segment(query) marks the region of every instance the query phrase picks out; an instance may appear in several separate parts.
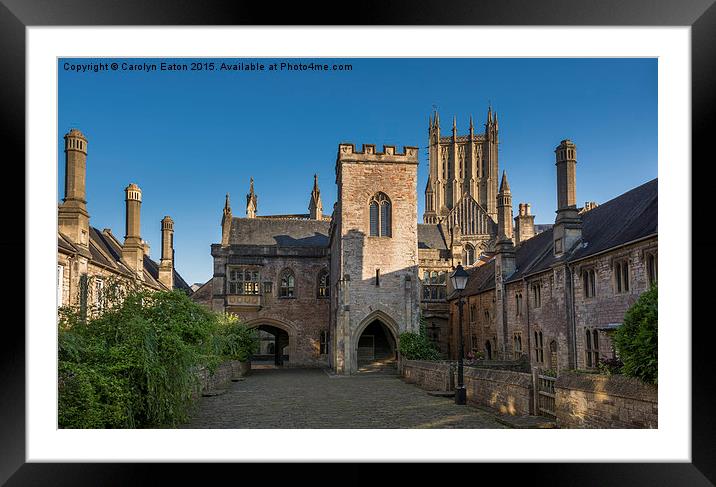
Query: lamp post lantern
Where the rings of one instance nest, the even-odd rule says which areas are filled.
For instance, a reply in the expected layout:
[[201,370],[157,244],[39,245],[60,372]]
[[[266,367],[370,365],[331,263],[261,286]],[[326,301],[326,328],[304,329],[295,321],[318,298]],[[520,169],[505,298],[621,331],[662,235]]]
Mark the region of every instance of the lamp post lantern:
[[455,397],[455,403],[458,405],[466,405],[466,392],[463,380],[463,359],[464,355],[463,334],[462,324],[463,318],[463,312],[462,291],[465,289],[469,275],[460,264],[450,276],[451,282],[454,289],[458,291],[458,310],[459,334],[458,376]]

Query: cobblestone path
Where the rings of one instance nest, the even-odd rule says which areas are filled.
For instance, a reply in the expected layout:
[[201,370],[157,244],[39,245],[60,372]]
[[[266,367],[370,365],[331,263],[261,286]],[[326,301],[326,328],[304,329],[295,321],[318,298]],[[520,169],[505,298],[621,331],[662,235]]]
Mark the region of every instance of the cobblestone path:
[[325,371],[314,369],[284,369],[280,370],[255,370],[243,381],[232,383],[228,392],[222,395],[201,398],[199,407],[192,420],[181,428],[338,428],[505,428],[491,414],[468,406],[456,406],[453,399],[429,396],[424,390],[404,382],[396,376],[382,375],[362,375],[346,377],[329,376]]

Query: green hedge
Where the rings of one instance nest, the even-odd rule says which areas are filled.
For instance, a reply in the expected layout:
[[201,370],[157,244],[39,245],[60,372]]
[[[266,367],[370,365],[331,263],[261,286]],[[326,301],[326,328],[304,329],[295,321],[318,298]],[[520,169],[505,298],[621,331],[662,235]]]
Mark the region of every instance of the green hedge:
[[131,292],[119,304],[110,307],[100,316],[83,323],[77,310],[63,310],[60,322],[58,375],[59,397],[58,421],[61,428],[133,428],[174,426],[188,419],[198,386],[197,368],[203,366],[213,371],[225,358],[226,344],[226,320],[191,301],[184,292]]

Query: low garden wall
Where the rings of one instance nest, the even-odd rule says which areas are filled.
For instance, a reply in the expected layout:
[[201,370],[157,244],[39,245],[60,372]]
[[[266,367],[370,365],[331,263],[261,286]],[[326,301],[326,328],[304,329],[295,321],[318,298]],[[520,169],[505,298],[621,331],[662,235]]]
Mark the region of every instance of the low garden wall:
[[502,414],[517,415],[528,415],[533,413],[533,394],[532,375],[527,373],[504,370],[490,369],[475,367],[464,367],[464,382],[466,390],[466,395],[468,404],[493,408]]
[[231,381],[232,377],[237,377],[240,375],[239,366],[239,361],[235,360],[230,360],[219,365],[216,369],[213,374],[208,369],[204,367],[197,370],[197,373],[199,381],[199,389],[197,392],[198,395],[206,391],[211,391],[228,387]]
[[562,428],[658,428],[658,392],[657,387],[642,382],[637,379],[618,375],[610,376],[593,374],[563,373],[555,382],[557,425]]
[[454,371],[452,362],[433,361],[403,360],[400,365],[401,375],[406,382],[415,384],[422,389],[434,391],[450,391],[454,390]]

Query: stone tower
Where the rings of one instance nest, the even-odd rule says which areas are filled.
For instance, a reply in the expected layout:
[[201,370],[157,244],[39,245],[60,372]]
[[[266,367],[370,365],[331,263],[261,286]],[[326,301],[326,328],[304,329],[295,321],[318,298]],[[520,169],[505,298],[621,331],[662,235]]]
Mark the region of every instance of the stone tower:
[[144,246],[140,234],[140,219],[141,201],[142,193],[140,188],[136,184],[132,183],[125,188],[126,214],[126,232],[122,252],[122,258],[125,263],[131,270],[135,272],[138,278],[144,280],[143,270]]
[[246,218],[255,218],[257,211],[257,197],[254,191],[254,181],[252,177],[250,180],[250,191],[247,195]]
[[226,196],[221,223],[222,231],[222,241],[221,245],[224,247],[228,246],[229,244],[230,233],[232,220],[232,213],[229,199],[229,195],[227,192]]
[[312,191],[308,209],[309,209],[310,218],[316,220],[322,220],[322,202],[320,196],[320,191],[318,185],[317,178],[317,174],[314,174],[314,183]]
[[531,214],[530,204],[526,203],[520,203],[518,216],[514,217],[515,227],[515,244],[518,245],[534,236],[534,220],[535,216]]
[[86,174],[87,140],[80,130],[72,128],[64,137],[65,143],[65,193],[64,198],[58,209],[58,221],[59,231],[70,238],[72,242],[87,252],[89,251],[89,216],[86,206]]
[[476,134],[472,117],[470,117],[468,135],[458,135],[457,120],[453,118],[452,133],[448,136],[441,136],[439,113],[435,112],[429,119],[428,133],[429,137],[428,151],[429,165],[428,183],[425,189],[425,204],[424,223],[435,223],[450,219],[459,224],[464,235],[487,235],[494,231],[494,224],[497,219],[496,201],[498,189],[498,126],[497,115],[492,115],[491,106],[488,110],[484,134]]
[[161,220],[162,244],[161,257],[158,274],[159,281],[171,290],[174,286],[173,274],[174,272],[174,250],[173,245],[174,223],[170,216],[166,216]]
[[405,147],[401,154],[392,146],[384,146],[382,152],[377,152],[375,145],[365,144],[359,152],[353,144],[339,144],[336,164],[337,202],[332,223],[330,282],[336,284],[336,292],[331,302],[331,330],[336,330],[332,338],[331,365],[339,374],[351,374],[357,371],[359,342],[366,327],[380,325],[396,346],[400,332],[418,330],[419,309],[418,253],[417,238],[417,181],[418,147]]
[[498,233],[496,246],[495,269],[495,320],[498,333],[497,340],[498,352],[503,360],[506,356],[509,342],[507,336],[507,303],[505,281],[516,271],[516,254],[512,236],[512,198],[506,174],[504,171],[497,198],[498,218]]
[[555,149],[557,173],[557,214],[553,231],[554,243],[554,254],[558,256],[570,250],[581,238],[581,220],[576,205],[576,146],[570,139],[561,140],[560,145]]

